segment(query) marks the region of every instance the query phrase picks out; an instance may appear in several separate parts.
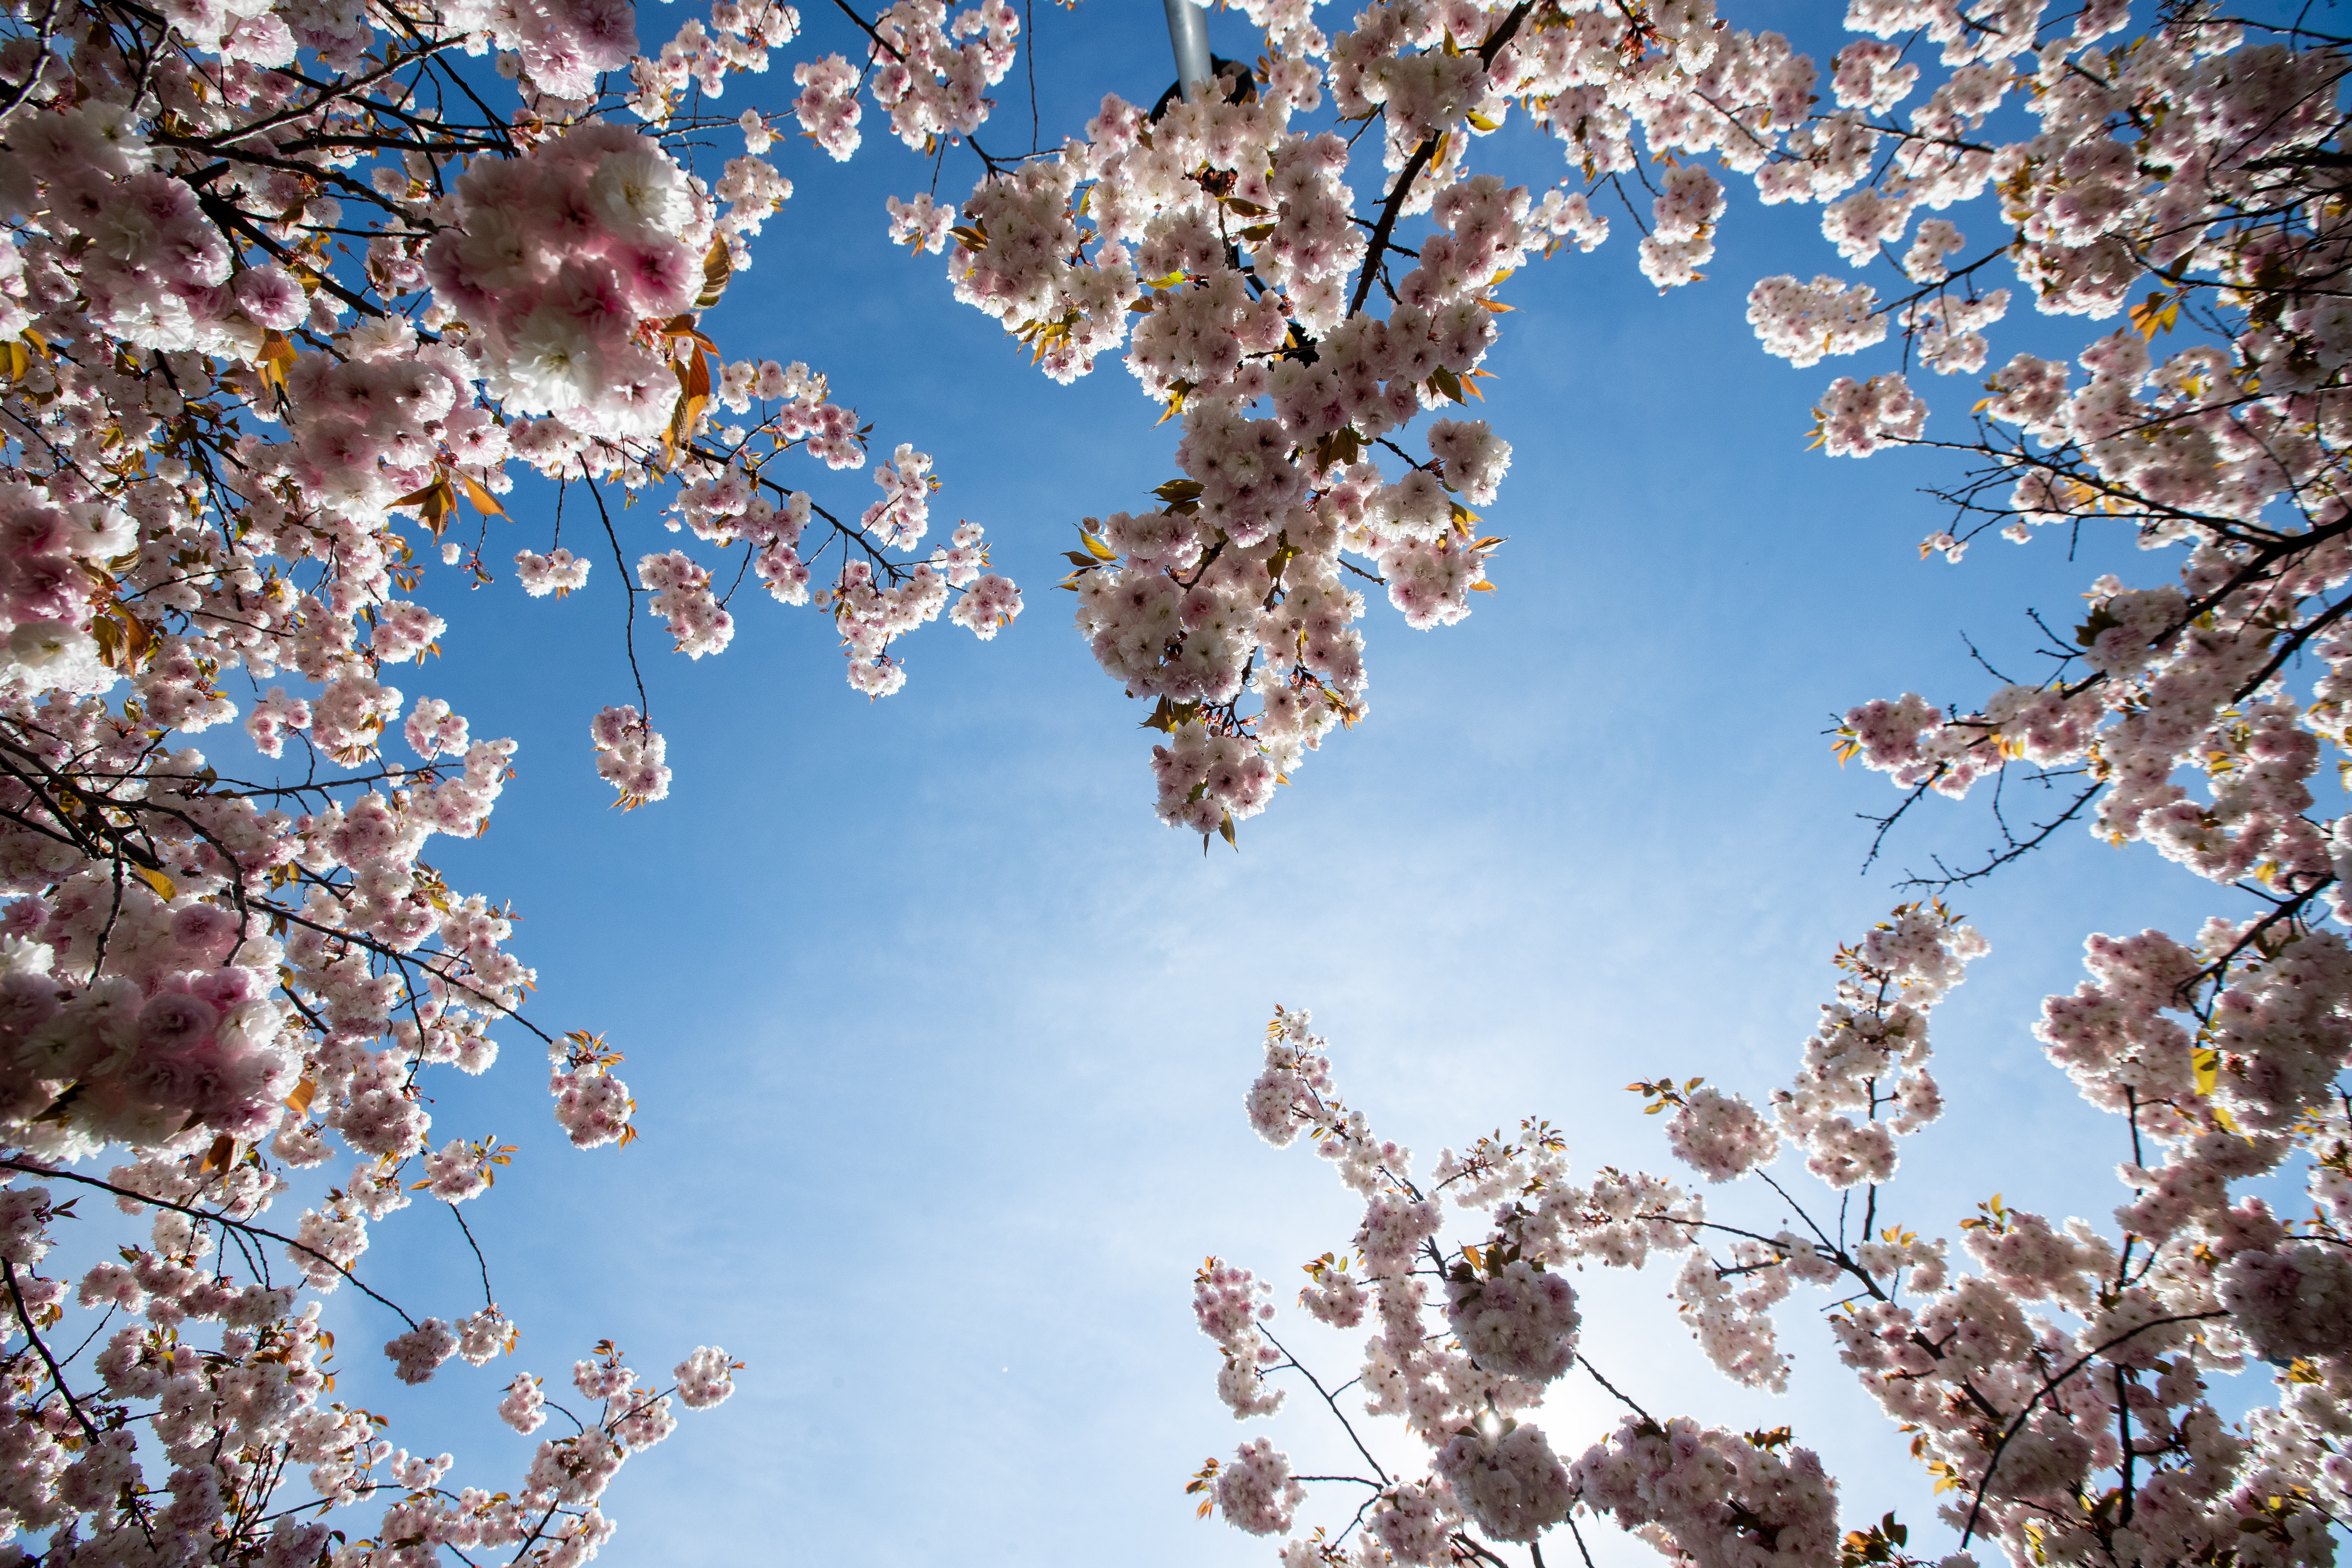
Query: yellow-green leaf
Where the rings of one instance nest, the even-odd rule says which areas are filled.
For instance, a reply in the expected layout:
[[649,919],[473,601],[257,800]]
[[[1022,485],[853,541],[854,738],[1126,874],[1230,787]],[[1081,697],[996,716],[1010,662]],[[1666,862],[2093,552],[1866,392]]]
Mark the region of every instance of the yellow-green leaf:
[[470,477],[459,474],[457,478],[465,491],[467,499],[478,511],[486,516],[506,516],[501,505],[486,489]]
[[733,268],[732,254],[722,238],[714,240],[706,257],[704,270],[704,287],[697,300],[697,309],[708,309],[717,304],[731,279]]

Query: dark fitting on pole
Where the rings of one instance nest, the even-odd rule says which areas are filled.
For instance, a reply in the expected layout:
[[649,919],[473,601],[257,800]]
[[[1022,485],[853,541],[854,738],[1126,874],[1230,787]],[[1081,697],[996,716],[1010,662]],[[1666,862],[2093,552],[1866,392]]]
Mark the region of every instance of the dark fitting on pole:
[[1191,0],[1163,0],[1178,76],[1151,109],[1148,118],[1156,123],[1173,103],[1213,101],[1220,96],[1227,102],[1254,101],[1257,84],[1248,65],[1213,57],[1209,49],[1203,7]]

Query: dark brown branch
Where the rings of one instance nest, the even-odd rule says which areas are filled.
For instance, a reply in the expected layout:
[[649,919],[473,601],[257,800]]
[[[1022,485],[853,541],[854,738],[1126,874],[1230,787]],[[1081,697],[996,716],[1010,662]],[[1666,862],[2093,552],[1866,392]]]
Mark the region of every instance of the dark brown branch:
[[60,1169],[0,1156],[0,1168],[49,1180],[62,1180],[99,1189],[122,1198],[170,1210],[204,1221],[219,1224],[280,1243],[334,1269],[365,1295],[395,1312],[413,1331],[419,1325],[395,1303],[365,1285],[350,1268],[297,1239],[257,1225]]
[[[1367,258],[1347,313],[1351,316],[1360,310],[1373,286],[1391,235],[1414,181],[1428,165],[1447,132],[1424,139],[1411,155],[1385,201],[1369,243]],[[1533,7],[1535,0],[1520,0],[1476,51],[1482,65],[1490,65],[1496,54],[1510,40]]]

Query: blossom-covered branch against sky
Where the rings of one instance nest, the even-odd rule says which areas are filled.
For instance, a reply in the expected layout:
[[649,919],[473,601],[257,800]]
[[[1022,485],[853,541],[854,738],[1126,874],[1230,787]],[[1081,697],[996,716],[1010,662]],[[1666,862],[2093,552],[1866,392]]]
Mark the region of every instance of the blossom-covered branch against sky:
[[[834,469],[865,468],[868,431],[802,363],[722,359],[698,319],[751,263],[748,244],[791,189],[769,162],[770,119],[689,110],[796,33],[791,8],[723,9],[646,58],[630,5],[149,8],[58,3],[12,15],[0,153],[8,342],[0,752],[5,797],[7,1047],[0,1075],[8,1183],[8,1530],[44,1562],[374,1561],[490,1550],[540,1563],[583,1561],[612,1533],[597,1502],[624,1459],[730,1394],[735,1361],[704,1345],[665,1387],[640,1378],[607,1340],[574,1370],[580,1401],[552,1400],[529,1373],[481,1401],[527,1437],[562,1413],[505,1485],[471,1486],[380,1436],[385,1420],[336,1397],[325,1299],[347,1285],[394,1320],[382,1353],[403,1385],[515,1352],[520,1333],[460,1205],[484,1195],[520,1145],[433,1130],[437,1068],[488,1071],[508,1025],[547,1046],[553,1122],[572,1146],[629,1145],[635,1105],[603,1035],[519,1023],[536,974],[509,950],[518,911],[448,887],[426,846],[480,835],[511,773],[516,743],[475,733],[459,703],[397,689],[394,668],[444,655],[446,594],[504,574],[487,531],[521,495],[555,500],[553,540],[511,555],[527,596],[578,593],[606,547],[626,589],[630,701],[577,712],[619,805],[660,801],[672,778],[635,653],[637,599],[694,660],[731,641],[730,567],[790,605],[817,602],[843,634],[853,687],[882,696],[904,679],[893,640],[944,610],[985,640],[1020,608],[969,522],[927,548],[931,459],[905,442],[872,467],[881,496],[852,523],[784,480],[798,451]],[[479,1272],[479,1300],[438,1316],[400,1305],[420,1281],[367,1280],[371,1226],[417,1201],[447,1206]],[[640,501],[709,554],[622,536]],[[85,1225],[116,1208],[130,1220],[89,1264]],[[744,150],[702,175],[687,167],[715,132]],[[356,1155],[345,1176],[302,1173]]]
[[[2126,1121],[2117,1236],[1990,1198],[1949,1237],[1923,1237],[1880,1198],[1898,1165],[1897,1141],[1941,1118],[1927,1019],[1988,944],[1941,904],[1910,904],[1837,954],[1842,978],[1791,1087],[1772,1091],[1769,1114],[1696,1078],[1637,1082],[1675,1158],[1711,1185],[1758,1176],[1797,1222],[1769,1234],[1660,1178],[1604,1166],[1577,1185],[1564,1133],[1545,1121],[1443,1152],[1426,1174],[1338,1099],[1326,1047],[1304,1014],[1277,1013],[1246,1108],[1261,1137],[1287,1145],[1303,1132],[1367,1205],[1350,1254],[1311,1260],[1298,1306],[1336,1329],[1373,1328],[1360,1371],[1342,1384],[1298,1358],[1275,1332],[1278,1309],[1248,1270],[1212,1260],[1195,1282],[1195,1316],[1223,1357],[1217,1392],[1237,1417],[1274,1415],[1302,1379],[1355,1444],[1365,1466],[1304,1479],[1263,1436],[1205,1465],[1193,1488],[1242,1531],[1282,1536],[1285,1563],[1437,1563],[1490,1556],[1561,1527],[1585,1551],[1576,1515],[1635,1532],[1671,1556],[1701,1563],[1868,1561],[1967,1565],[1990,1545],[2021,1562],[2331,1562],[2347,1505],[2336,1363],[2349,1344],[2346,1099],[2328,1080],[2344,1058],[2343,945],[2321,934],[2286,942],[2208,996],[2196,955],[2158,936],[2092,942],[2095,983],[2048,1003],[2038,1035],[2086,1094]],[[1707,1359],[1732,1383],[1784,1392],[1792,1372],[1771,1312],[1801,1283],[1835,1293],[1829,1323],[1839,1352],[1931,1472],[1958,1552],[1918,1547],[1893,1512],[1840,1542],[1838,1481],[1790,1425],[1743,1433],[1646,1409],[1606,1371],[1636,1346],[1583,1342],[1571,1269],[1641,1268],[1655,1255],[1685,1257],[1673,1288],[1678,1312]],[[1550,1385],[1574,1368],[1625,1409],[1622,1426],[1570,1460],[1534,1419]],[[1422,1475],[1383,1468],[1356,1426],[1397,1415],[1426,1447]],[[1805,1205],[1769,1174],[1784,1139],[1838,1203]],[[2232,1187],[2295,1166],[2310,1218]],[[2214,1386],[2251,1374],[2273,1386],[2273,1403],[2228,1421]],[[1442,1243],[1448,1206],[1489,1216],[1483,1238]],[[2167,1012],[2212,1019],[2211,1045],[2198,1050]],[[1333,1385],[1363,1390],[1360,1409],[1326,1393]],[[1311,1510],[1308,1482],[1340,1493]]]
[[[1976,469],[1945,492],[1958,521],[1921,548],[1956,561],[1988,523],[2024,544],[2041,524],[2107,531],[2187,556],[2179,590],[2099,577],[2071,645],[2045,626],[2047,679],[2006,684],[1981,711],[1947,713],[1915,695],[1853,709],[1838,747],[1916,792],[1958,795],[2021,762],[2037,785],[2074,777],[2069,804],[2021,831],[1995,807],[2002,844],[1984,863],[1918,879],[1942,889],[1974,884],[2084,813],[2112,844],[2141,839],[2252,904],[2182,944],[2158,933],[2091,940],[2092,982],[2047,1004],[2041,1036],[2094,1102],[2128,1119],[2130,1193],[2112,1244],[2078,1224],[2052,1255],[2002,1272],[2013,1216],[1991,1199],[1982,1275],[1947,1284],[1942,1252],[1871,1226],[1894,1142],[1941,1115],[1919,1015],[1952,978],[1853,949],[1840,959],[1880,991],[1841,997],[1779,1120],[1832,1187],[1871,1184],[1861,1235],[1886,1256],[1857,1260],[1816,1221],[1693,1261],[1677,1290],[1712,1360],[1736,1381],[1781,1385],[1787,1370],[1759,1317],[1801,1277],[1858,1284],[1839,1307],[1881,1319],[1842,1343],[1953,1500],[1939,1510],[1964,1547],[1992,1535],[2019,1561],[2331,1560],[2345,1516],[2337,1411],[2345,1319],[2337,1077],[2347,1054],[2344,940],[2323,917],[2336,825],[2306,784],[2337,736],[2333,673],[2310,680],[2298,656],[2340,663],[2343,393],[2331,311],[2342,288],[2339,40],[2182,10],[2122,46],[2123,8],[1854,6],[1853,31],[1939,44],[1948,77],[1901,121],[1890,116],[1922,75],[1895,47],[1859,41],[1838,53],[1833,112],[1809,113],[1813,69],[1776,37],[1714,36],[1613,97],[1656,152],[1714,153],[1772,202],[1824,200],[1822,236],[1856,267],[1905,242],[1915,216],[1993,197],[2002,239],[1972,262],[1954,221],[1927,218],[1897,264],[1911,289],[1891,306],[1832,275],[1758,283],[1748,318],[1768,348],[1799,366],[1874,347],[1900,327],[1906,361],[1945,374],[1979,372],[2009,296],[1976,275],[2010,265],[2042,315],[2115,319],[2143,279],[2157,285],[2121,327],[2079,352],[2091,384],[2070,393],[2066,364],[2021,353],[1987,381],[1972,435],[1935,437],[1905,373],[1839,377],[1816,408],[1815,442],[1832,458],[1917,445],[1959,452]],[[1543,1236],[1527,1251],[1514,1203],[1484,1245],[1448,1254],[1406,1158],[1322,1106],[1323,1062],[1277,1017],[1277,1047],[1250,1103],[1260,1131],[1286,1142],[1300,1115],[1372,1196],[1354,1249],[1382,1310],[1361,1374],[1365,1415],[1402,1414],[1436,1453],[1426,1482],[1376,1473],[1311,1479],[1373,1489],[1333,1525],[1287,1542],[1286,1561],[1434,1562],[1536,1538],[1583,1508],[1702,1563],[1824,1557],[1836,1532],[1820,1459],[1802,1447],[1785,1474],[1762,1436],[1675,1429],[1633,1405],[1621,1452],[1597,1446],[1570,1471],[1523,1412],[1549,1378],[1460,1313],[1498,1296],[1513,1322],[1576,1324],[1544,1269],[1562,1254]],[[1272,1414],[1275,1373],[1309,1371],[1262,1331],[1248,1275],[1212,1263],[1197,1306],[1225,1359],[1219,1391],[1241,1417]],[[1770,1157],[1772,1133],[1746,1102],[1664,1079],[1640,1085],[1674,1117],[1675,1152],[1718,1181]],[[1229,1521],[1253,1534],[1290,1533],[1307,1494],[1281,1450],[1257,1438],[1195,1478]],[[2200,1371],[2236,1372],[2248,1350],[2281,1368],[2282,1398],[2224,1435]],[[1725,207],[1713,177],[1680,164],[1655,196],[1660,230],[1707,234]],[[2312,1218],[2280,1222],[2260,1196],[2231,1207],[2231,1187],[2289,1163],[2311,1171]],[[1509,1189],[1605,1226],[1625,1209],[1566,1185],[1564,1169],[1512,1173]],[[1301,1303],[1344,1328],[1364,1318],[1365,1289],[1327,1253]],[[1694,85],[1717,50],[1769,58],[1759,123],[1743,126],[1736,80]],[[1599,13],[1605,73],[1648,42],[1642,17]],[[2028,91],[2029,135],[2006,142],[1979,130],[2013,87]],[[2048,1298],[2084,1321],[2079,1330],[2032,1327],[2013,1303]],[[1907,1559],[1891,1512],[1856,1560]],[[1690,280],[1652,235],[1642,261],[1661,287]],[[1706,1221],[1664,1194],[1641,1207],[1696,1237]],[[1453,1338],[1423,1321],[1426,1295],[1444,1281]],[[1337,84],[1376,6],[1332,49]],[[1915,1265],[1924,1320],[1889,1294]],[[2023,1252],[2052,1226],[2028,1213],[2013,1219]],[[2150,344],[2179,328],[2186,346],[2159,359]],[[1973,1346],[2011,1321],[2013,1346]]]

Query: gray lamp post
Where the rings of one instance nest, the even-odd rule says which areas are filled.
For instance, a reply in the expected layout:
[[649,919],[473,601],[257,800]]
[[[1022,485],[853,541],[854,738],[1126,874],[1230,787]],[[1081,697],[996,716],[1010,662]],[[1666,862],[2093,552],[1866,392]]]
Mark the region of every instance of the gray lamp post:
[[1204,10],[1192,0],[1164,0],[1167,21],[1178,73],[1177,86],[1183,100],[1192,102],[1201,97],[1205,85],[1216,80],[1206,33]]

